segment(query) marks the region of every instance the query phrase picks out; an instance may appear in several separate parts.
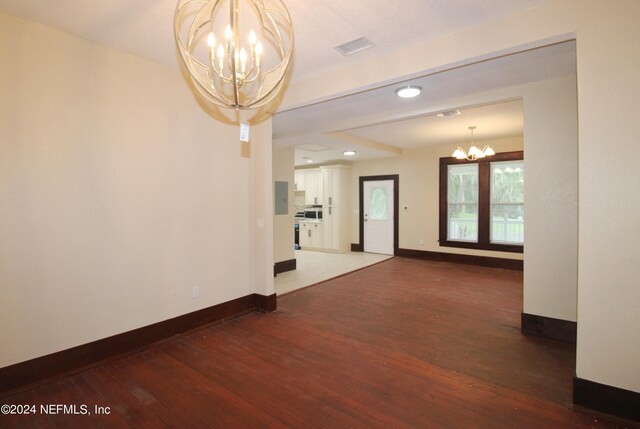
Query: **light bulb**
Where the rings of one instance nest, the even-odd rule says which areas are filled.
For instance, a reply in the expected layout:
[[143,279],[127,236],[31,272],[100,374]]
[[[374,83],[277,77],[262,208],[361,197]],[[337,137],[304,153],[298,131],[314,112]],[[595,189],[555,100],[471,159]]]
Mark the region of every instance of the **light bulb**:
[[454,151],[454,152],[452,156],[456,158],[457,159],[465,159],[466,157],[466,155],[463,150],[459,147]]
[[208,38],[208,45],[211,49],[212,48],[215,46],[215,37],[213,33],[211,32],[210,31]]
[[232,37],[233,34],[232,34],[230,25],[227,25],[225,31],[225,37],[227,41],[230,41]]
[[249,41],[251,45],[253,45],[255,44],[257,40],[256,34],[252,29],[249,34]]

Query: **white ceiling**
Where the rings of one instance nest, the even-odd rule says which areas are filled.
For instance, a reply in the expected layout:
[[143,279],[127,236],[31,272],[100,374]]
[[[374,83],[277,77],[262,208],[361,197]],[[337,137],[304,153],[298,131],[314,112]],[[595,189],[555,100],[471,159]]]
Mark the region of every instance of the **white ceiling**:
[[[378,54],[399,45],[429,39],[547,3],[549,0],[326,0],[319,1],[298,0],[284,0],[292,16],[295,34],[294,80],[315,74]],[[177,68],[177,57],[173,34],[173,15],[177,0],[0,0],[0,11],[39,22],[79,36],[85,39],[138,55]],[[377,47],[349,57],[344,57],[334,50],[335,46],[360,36],[367,36]]]
[[[436,145],[450,144],[470,141],[471,136],[469,126],[476,126],[474,133],[476,142],[495,139],[522,136],[523,123],[522,99],[464,109],[460,109],[459,115],[440,118],[434,115],[425,116],[364,127],[351,130],[340,136],[328,134],[309,134],[275,143],[280,144],[292,143],[295,148],[295,166],[312,166],[337,161],[358,161],[397,156],[401,154],[403,149],[408,149]],[[360,143],[344,140],[351,136],[366,139]],[[357,151],[356,156],[347,156],[342,153],[348,149]],[[372,141],[387,145],[378,148],[369,146]]]
[[476,140],[492,140],[500,138],[522,136],[523,123],[522,100],[513,101],[487,105],[466,109],[460,109],[460,115],[441,118],[434,115],[431,115],[361,128],[350,131],[351,134],[397,147],[407,149],[435,145],[453,144],[470,138],[469,126],[476,126],[474,133]]

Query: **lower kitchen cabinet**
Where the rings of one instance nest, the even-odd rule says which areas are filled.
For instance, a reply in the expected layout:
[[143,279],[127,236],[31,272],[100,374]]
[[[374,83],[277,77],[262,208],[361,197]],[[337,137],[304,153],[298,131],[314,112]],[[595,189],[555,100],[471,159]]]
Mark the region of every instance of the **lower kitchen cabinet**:
[[312,249],[321,250],[324,245],[323,228],[323,224],[319,222],[299,222],[299,238],[300,246],[303,250]]

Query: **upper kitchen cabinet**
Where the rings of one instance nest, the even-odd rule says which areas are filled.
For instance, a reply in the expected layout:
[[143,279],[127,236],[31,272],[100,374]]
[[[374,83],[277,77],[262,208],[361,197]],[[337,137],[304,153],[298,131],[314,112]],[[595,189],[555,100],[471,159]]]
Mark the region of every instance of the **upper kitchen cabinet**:
[[297,191],[305,191],[305,176],[304,172],[299,170],[295,170],[294,181],[294,190]]
[[325,206],[339,206],[345,204],[348,197],[351,167],[340,165],[329,166],[321,167],[322,175],[323,198],[322,203]]
[[310,205],[318,205],[322,204],[323,198],[323,189],[322,172],[318,169],[309,169],[305,170],[298,170],[303,173],[304,178],[305,204]]

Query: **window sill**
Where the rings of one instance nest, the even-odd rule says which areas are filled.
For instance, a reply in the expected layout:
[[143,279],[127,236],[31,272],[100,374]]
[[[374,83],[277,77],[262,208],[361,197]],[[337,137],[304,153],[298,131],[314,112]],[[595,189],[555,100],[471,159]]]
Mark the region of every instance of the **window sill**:
[[443,247],[465,248],[470,249],[483,250],[498,251],[516,253],[524,253],[524,245],[510,245],[506,244],[486,243],[479,243],[456,241],[440,241],[439,244],[442,248]]

